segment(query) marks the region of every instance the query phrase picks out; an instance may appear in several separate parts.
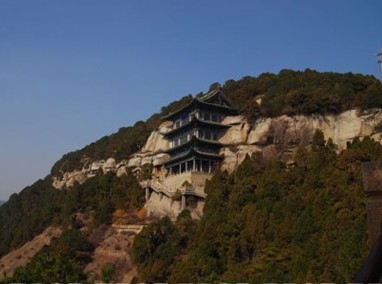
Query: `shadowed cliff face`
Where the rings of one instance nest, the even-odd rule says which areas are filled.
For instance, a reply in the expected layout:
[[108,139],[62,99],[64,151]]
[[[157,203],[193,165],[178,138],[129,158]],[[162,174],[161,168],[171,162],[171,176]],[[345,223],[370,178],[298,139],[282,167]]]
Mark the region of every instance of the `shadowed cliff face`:
[[[223,123],[231,126],[228,130],[219,140],[224,146],[220,153],[225,157],[221,168],[232,172],[244,159],[247,154],[251,154],[257,151],[261,151],[265,159],[281,158],[288,162],[292,160],[297,147],[310,145],[315,129],[322,129],[326,140],[331,138],[340,151],[346,148],[346,144],[354,139],[369,136],[377,141],[382,142],[382,109],[373,109],[366,111],[350,110],[337,115],[287,116],[285,115],[273,118],[261,118],[251,124],[242,116],[227,117]],[[134,170],[138,169],[145,165],[158,165],[166,161],[170,157],[162,152],[170,147],[168,141],[161,135],[172,127],[167,121],[159,126],[157,130],[153,131],[140,151],[117,163],[112,159],[90,162],[80,170],[66,173],[61,178],[53,177],[53,184],[57,189],[73,185],[75,181],[82,183],[95,172],[100,170],[104,172],[113,171],[120,175],[125,174],[127,168]]]

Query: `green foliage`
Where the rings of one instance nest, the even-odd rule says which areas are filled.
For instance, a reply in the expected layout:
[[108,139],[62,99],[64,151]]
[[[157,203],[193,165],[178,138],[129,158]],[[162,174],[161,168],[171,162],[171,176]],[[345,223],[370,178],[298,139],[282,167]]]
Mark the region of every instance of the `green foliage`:
[[382,106],[382,86],[380,82],[376,82],[368,88],[364,96],[362,97],[361,106],[362,109],[377,108],[375,107],[381,108]]
[[53,241],[50,247],[43,248],[32,260],[26,267],[21,267],[15,270],[13,277],[4,279],[4,283],[83,283],[87,281],[87,277],[83,272],[84,267],[90,260],[90,254],[94,249],[92,245],[86,241],[86,240],[79,231],[70,230],[63,233],[61,237]]
[[[143,146],[153,128],[149,127],[149,121],[147,122],[138,121],[133,127],[124,127],[119,129],[117,133],[102,138],[95,142],[88,145],[82,149],[65,154],[60,160],[55,163],[50,173],[55,176],[60,176],[62,173],[72,171],[76,169],[81,169],[83,165],[90,161],[105,159],[112,157],[116,158],[118,160],[125,158],[137,151]],[[158,115],[153,115],[151,119],[156,121],[155,126],[159,120]]]
[[144,180],[151,179],[153,170],[153,165],[151,164],[146,164],[141,167],[141,172],[140,170],[138,178],[140,181]]
[[132,258],[138,266],[138,270],[140,274],[140,279],[147,283],[160,282],[165,282],[169,275],[169,272],[176,259],[176,257],[180,248],[181,238],[177,228],[167,216],[159,221],[151,224],[147,227],[143,229],[141,233],[135,238],[134,244],[132,250]]
[[126,174],[118,178],[114,173],[110,172],[104,175],[100,175],[89,179],[81,185],[77,184],[73,188],[66,192],[66,198],[63,203],[63,211],[66,215],[64,220],[68,220],[71,215],[72,214],[79,211],[93,211],[95,219],[100,223],[111,223],[113,212],[117,209],[138,209],[143,205],[144,199],[144,193],[134,175],[130,171]]
[[62,235],[51,244],[51,249],[56,253],[62,256],[65,256],[72,259],[76,258],[75,259],[82,264],[89,262],[91,258],[91,254],[94,250],[94,246],[88,241],[80,231],[72,229],[69,229],[62,233]]
[[[337,113],[346,110],[359,107],[364,109],[382,106],[382,87],[379,81],[375,77],[349,73],[343,74],[326,72],[322,73],[308,69],[304,71],[281,70],[279,74],[263,73],[258,78],[247,76],[237,81],[231,80],[227,80],[222,89],[226,95],[251,122],[260,116],[273,117],[285,114],[290,115],[302,114],[306,115],[317,114]],[[260,106],[255,100],[262,97],[262,102]]]
[[144,193],[134,175],[130,171],[126,174],[119,178],[113,173],[96,176],[87,180],[83,185],[77,184],[71,189],[60,191],[52,187],[50,175],[45,180],[40,180],[31,186],[26,188],[19,194],[14,194],[7,203],[0,207],[0,237],[2,241],[0,243],[0,256],[30,240],[50,225],[71,225],[70,221],[73,214],[79,212],[94,212],[95,221],[99,224],[110,223],[112,219],[113,213],[116,209],[138,209],[144,204]]
[[48,178],[43,180],[39,180],[32,185],[27,187],[18,194],[13,194],[7,203],[0,207],[0,256],[11,250],[18,247],[35,236],[37,234],[43,231],[46,227],[59,221],[59,213],[61,209],[61,204],[64,193],[55,189],[51,186],[50,179]]
[[[134,261],[139,265],[140,281],[167,281],[171,283],[219,283],[223,282],[280,283],[332,282],[349,283],[360,268],[369,250],[367,244],[365,202],[360,166],[362,161],[382,160],[382,146],[370,138],[356,139],[338,156],[335,151],[336,147],[331,140],[325,141],[321,131],[316,131],[311,148],[300,148],[296,154],[296,165],[289,168],[279,160],[264,164],[259,153],[246,157],[244,161],[232,175],[218,171],[207,185],[206,190],[209,196],[206,203],[203,217],[196,227],[188,224],[191,220],[187,212],[182,213],[174,226],[167,219],[151,225],[138,236],[134,245]],[[165,272],[158,277],[154,277],[159,270]]]
[[110,283],[114,276],[116,271],[115,265],[111,264],[107,264],[102,268],[101,275],[102,281],[105,283]]

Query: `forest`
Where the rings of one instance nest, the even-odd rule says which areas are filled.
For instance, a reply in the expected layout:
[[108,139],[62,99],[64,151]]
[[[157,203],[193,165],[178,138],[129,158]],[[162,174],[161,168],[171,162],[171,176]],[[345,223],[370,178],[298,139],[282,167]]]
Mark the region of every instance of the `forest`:
[[[296,153],[294,165],[288,167],[281,159],[265,163],[260,152],[247,157],[232,175],[218,170],[206,186],[208,197],[202,219],[198,221],[192,220],[189,211],[183,211],[174,223],[167,217],[150,223],[135,239],[130,253],[138,268],[139,275],[134,282],[205,283],[239,282],[262,283],[266,282],[281,283],[295,282],[300,283],[323,282],[350,283],[361,266],[369,250],[366,231],[365,197],[362,183],[361,162],[382,160],[382,146],[371,138],[356,139],[347,145],[347,149],[338,154],[332,140],[325,141],[320,130],[315,133],[311,147],[300,147]],[[84,282],[87,278],[82,269],[89,261],[95,244],[88,241],[71,217],[76,212],[92,212],[96,225],[110,224],[114,212],[118,209],[139,208],[143,203],[143,193],[132,173],[119,179],[111,173],[94,177],[68,191],[51,190],[51,194],[56,193],[57,202],[34,201],[36,216],[26,208],[16,206],[13,200],[5,205],[11,217],[17,209],[21,214],[16,232],[29,229],[32,236],[37,227],[52,223],[67,225],[63,235],[35,256],[25,268],[18,269],[13,277],[4,279],[4,283],[65,282]],[[29,238],[22,239],[20,235],[6,235],[13,231],[1,230],[1,238],[15,241],[1,244],[4,253],[9,245],[16,246]],[[18,205],[31,200],[21,194]],[[41,187],[41,181],[30,188]]]
[[[216,172],[206,187],[208,197],[202,219],[198,222],[191,219],[189,212],[184,211],[174,223],[166,218],[151,223],[136,238],[131,254],[138,267],[139,276],[135,281],[176,283],[185,282],[312,282],[316,281],[345,283],[351,281],[369,251],[367,240],[365,203],[360,166],[362,162],[382,160],[382,146],[370,138],[348,142],[347,149],[338,154],[332,140],[325,141],[322,132],[317,131],[310,147],[298,148],[293,166],[287,166],[281,159],[265,163],[260,152],[247,157],[234,173]],[[84,282],[87,278],[82,271],[96,245],[80,232],[72,216],[79,212],[92,215],[95,226],[111,224],[115,210],[138,210],[144,204],[144,195],[135,176],[131,172],[119,178],[112,173],[98,175],[70,189],[56,190],[51,185],[52,177],[80,168],[88,161],[110,158],[125,159],[143,146],[148,136],[161,123],[161,117],[178,109],[193,100],[190,94],[164,107],[145,121],[139,121],[80,149],[67,154],[54,164],[49,175],[10,197],[9,201],[0,207],[0,256],[19,247],[50,226],[60,225],[66,229],[63,235],[35,256],[29,265],[16,271],[14,277],[5,279],[4,283],[25,282]],[[382,85],[375,77],[356,74],[322,73],[308,69],[304,71],[281,70],[278,74],[265,73],[255,77],[248,76],[236,81],[228,80],[219,87],[241,114],[245,115],[250,123],[261,117],[272,117],[280,115],[301,115],[332,114],[356,108],[360,111],[382,107]],[[219,84],[213,83],[209,90],[216,88]],[[71,243],[79,244],[69,249]]]
[[361,266],[369,251],[367,240],[365,201],[360,167],[362,162],[378,160],[382,159],[382,146],[368,137],[361,141],[357,139],[347,145],[347,149],[336,155],[336,147],[331,140],[325,141],[321,131],[316,131],[311,149],[301,148],[297,151],[294,165],[289,167],[279,159],[265,164],[260,153],[247,157],[233,174],[217,171],[211,181],[206,185],[207,199],[203,217],[198,223],[192,220],[188,212],[183,212],[175,223],[166,218],[150,224],[135,240],[132,255],[139,269],[139,282],[200,283],[326,283],[350,283]]

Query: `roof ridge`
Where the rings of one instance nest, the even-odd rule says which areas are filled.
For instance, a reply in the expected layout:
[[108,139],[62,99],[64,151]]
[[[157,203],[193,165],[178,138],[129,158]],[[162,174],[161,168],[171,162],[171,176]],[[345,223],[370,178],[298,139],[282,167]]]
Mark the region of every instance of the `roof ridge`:
[[195,98],[200,100],[202,101],[206,100],[212,97],[218,93],[220,90],[221,92],[221,88],[219,87],[217,88],[216,88],[204,95],[199,98]]

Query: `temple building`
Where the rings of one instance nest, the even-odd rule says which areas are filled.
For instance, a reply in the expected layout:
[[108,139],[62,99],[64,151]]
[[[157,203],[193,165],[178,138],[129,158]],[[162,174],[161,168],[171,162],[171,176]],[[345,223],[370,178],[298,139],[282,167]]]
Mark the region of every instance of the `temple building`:
[[172,158],[164,164],[168,171],[169,175],[172,175],[187,172],[197,172],[212,173],[223,157],[219,155],[221,145],[218,141],[228,126],[220,123],[226,115],[232,114],[233,110],[229,101],[220,91],[215,91],[200,98],[194,98],[189,104],[175,112],[163,118],[172,121],[172,130],[164,135],[170,142],[170,149],[166,151]]
[[[232,106],[230,102],[223,94],[219,88],[205,95],[199,97],[195,97],[192,101],[180,109],[164,117],[163,121],[169,121],[171,126],[167,132],[163,133],[164,138],[169,141],[170,147],[164,153],[168,154],[169,159],[162,164],[158,165],[165,174],[162,179],[147,181],[141,185],[146,189],[146,201],[148,201],[153,193],[159,194],[159,201],[162,201],[164,195],[172,199],[167,206],[173,207],[174,197],[176,194],[181,196],[178,213],[183,209],[193,207],[186,200],[193,200],[195,208],[200,200],[204,205],[204,200],[206,196],[204,189],[206,179],[210,178],[224,157],[218,153],[222,145],[219,140],[230,126],[221,123],[226,116],[237,114],[236,111]],[[174,208],[170,209],[174,212]]]

